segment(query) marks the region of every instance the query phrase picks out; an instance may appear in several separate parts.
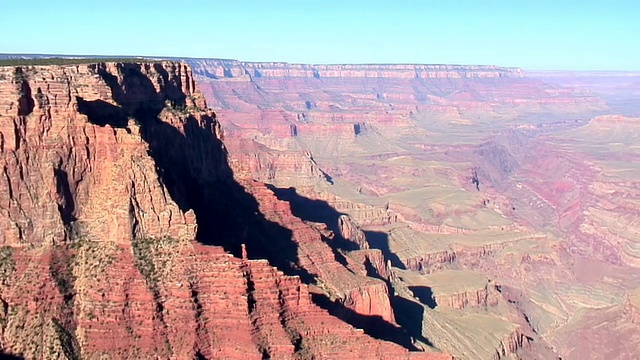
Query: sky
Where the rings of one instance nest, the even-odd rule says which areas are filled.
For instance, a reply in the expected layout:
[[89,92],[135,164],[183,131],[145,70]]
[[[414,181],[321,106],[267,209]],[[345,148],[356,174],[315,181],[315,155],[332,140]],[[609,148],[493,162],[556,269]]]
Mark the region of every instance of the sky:
[[0,53],[47,53],[79,55],[126,55],[222,58],[249,61],[278,61],[315,64],[332,63],[398,63],[487,65],[514,66],[530,70],[640,70],[640,1],[506,0],[341,0],[297,0],[208,0],[154,0],[81,0],[0,0]]

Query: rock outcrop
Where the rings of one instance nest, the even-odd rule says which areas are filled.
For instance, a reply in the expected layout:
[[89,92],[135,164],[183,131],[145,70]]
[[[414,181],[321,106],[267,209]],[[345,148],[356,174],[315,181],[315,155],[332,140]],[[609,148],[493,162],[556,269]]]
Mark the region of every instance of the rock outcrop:
[[473,307],[484,308],[497,305],[500,295],[496,289],[496,285],[482,274],[469,271],[459,271],[447,270],[426,275],[421,275],[413,271],[405,271],[393,268],[394,278],[401,280],[409,287],[414,297],[420,300],[424,304],[431,307],[442,306],[457,309],[462,309],[466,307]]
[[356,223],[347,215],[340,215],[338,219],[338,224],[341,236],[345,239],[353,243],[360,249],[368,249],[369,245],[367,241],[364,233]]
[[439,359],[438,354],[410,353],[396,344],[375,340],[335,318],[313,304],[308,290],[297,277],[288,277],[261,260],[241,260],[226,253],[220,248],[171,239],[148,239],[135,245],[85,241],[68,246],[64,245],[17,248],[8,256],[14,265],[2,287],[3,350],[30,358],[62,359],[77,356],[89,358],[196,358],[260,359],[267,355],[273,358],[351,358],[355,356],[405,359],[414,358]]
[[[393,321],[385,282],[353,274],[335,260],[333,251],[313,228],[291,215],[288,203],[278,200],[264,184],[244,182],[248,192],[234,179],[221,139],[222,133],[214,113],[208,109],[187,65],[175,62],[144,63],[103,63],[82,65],[11,67],[0,68],[0,160],[2,165],[0,220],[0,301],[1,351],[35,359],[104,358],[167,358],[290,359],[325,358],[446,359],[448,355],[411,352],[396,343],[378,340],[345,323],[315,305],[302,278],[309,274],[332,290],[358,314],[375,315]],[[257,256],[267,253],[257,233],[276,239],[285,250],[293,249],[298,258],[285,252],[278,254],[286,272],[299,271],[300,277],[286,275]],[[296,242],[284,243],[291,231]],[[359,294],[374,295],[369,303]]]

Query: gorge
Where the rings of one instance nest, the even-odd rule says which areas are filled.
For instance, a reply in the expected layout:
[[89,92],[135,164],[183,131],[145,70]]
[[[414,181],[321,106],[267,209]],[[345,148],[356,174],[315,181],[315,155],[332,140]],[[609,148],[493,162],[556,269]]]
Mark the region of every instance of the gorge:
[[640,345],[638,252],[638,115],[630,105],[636,98],[632,90],[622,90],[637,74],[618,79],[627,104],[562,77],[562,86],[554,74],[528,74],[520,69],[491,66],[422,65],[311,65],[208,59],[177,59],[0,67],[1,232],[0,347],[4,353],[28,359],[113,359],[136,358],[209,359],[532,359],[635,358]]

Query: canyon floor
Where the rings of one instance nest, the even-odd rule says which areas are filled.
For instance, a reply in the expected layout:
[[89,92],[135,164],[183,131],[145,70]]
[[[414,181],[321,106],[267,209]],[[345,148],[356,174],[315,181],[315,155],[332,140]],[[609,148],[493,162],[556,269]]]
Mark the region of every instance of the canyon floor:
[[0,349],[6,354],[28,359],[113,359],[136,358],[205,359],[639,359],[640,340],[640,161],[640,73],[531,72],[494,66],[422,65],[311,65],[186,58],[182,61],[91,62],[0,67],[0,144],[2,172],[0,179]]

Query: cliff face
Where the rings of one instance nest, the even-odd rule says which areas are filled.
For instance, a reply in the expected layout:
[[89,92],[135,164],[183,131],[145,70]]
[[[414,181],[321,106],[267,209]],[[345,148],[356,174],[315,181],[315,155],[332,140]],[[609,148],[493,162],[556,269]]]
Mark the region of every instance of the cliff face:
[[447,306],[452,308],[461,309],[468,306],[473,307],[480,307],[495,306],[498,302],[498,295],[494,288],[489,284],[479,289],[472,289],[451,294],[438,295],[434,296],[435,301],[438,305]]
[[502,77],[523,77],[523,72],[517,68],[509,68],[494,66],[430,65],[398,65],[394,64],[346,65],[315,65],[268,62],[259,63],[230,60],[201,59],[190,60],[195,72],[218,78],[226,77],[233,78],[248,76],[259,78],[266,77],[301,77],[321,79],[321,78],[342,77],[397,78],[479,78]]
[[343,359],[356,357],[405,359],[412,358],[439,359],[447,356],[410,353],[396,344],[372,339],[314,305],[307,289],[298,278],[285,276],[264,261],[236,259],[219,248],[170,239],[153,239],[134,245],[86,241],[75,244],[73,248],[59,246],[14,249],[10,258],[15,266],[2,286],[3,321],[2,338],[3,350],[30,358],[54,359],[83,358],[196,358],[262,359],[265,353],[274,358],[308,358],[312,356]]
[[[320,123],[350,124],[365,121],[374,124],[391,123],[409,125],[401,118],[414,115],[418,112],[433,112],[460,115],[460,111],[475,111],[485,113],[505,110],[512,113],[514,109],[540,111],[550,107],[559,106],[568,112],[605,107],[603,102],[592,94],[551,86],[539,80],[526,77],[521,69],[492,66],[430,65],[380,65],[376,64],[344,65],[317,65],[274,63],[255,63],[230,60],[202,59],[189,59],[207,97],[214,106],[246,114],[247,119],[235,118],[234,123],[256,126],[256,118],[271,117],[273,125],[280,124],[280,120],[292,121],[296,124],[315,123],[308,127],[308,132],[318,131]],[[339,133],[348,129],[337,126],[332,130]]]
[[[0,68],[0,158],[1,164],[0,249],[0,344],[3,351],[35,359],[104,358],[278,358],[448,358],[437,354],[411,353],[397,344],[373,339],[317,307],[299,277],[284,275],[264,261],[246,259],[246,249],[252,259],[268,253],[265,238],[277,239],[283,250],[281,261],[288,272],[331,279],[329,272],[345,274],[335,263],[330,247],[324,247],[320,235],[294,216],[261,183],[245,183],[247,191],[237,183],[228,164],[218,122],[195,85],[190,68],[182,63],[161,62],[150,64],[109,63],[69,66]],[[274,222],[284,216],[293,225],[296,242],[289,244],[291,231]],[[389,307],[367,310],[393,321]],[[371,288],[387,292],[385,283],[371,278]],[[311,257],[316,248],[328,253],[327,259]],[[353,284],[365,284],[360,276]]]
[[[272,191],[264,184],[248,180],[242,180],[242,185],[257,199],[259,211],[264,214],[266,220],[279,224],[285,224],[290,231],[291,242],[278,242],[266,238],[262,242],[253,244],[254,251],[271,260],[279,267],[286,268],[291,257],[282,255],[295,252],[296,266],[292,271],[297,271],[304,277],[318,283],[322,290],[321,295],[340,305],[336,311],[350,321],[359,316],[380,318],[391,326],[395,325],[393,312],[390,302],[389,289],[383,280],[357,273],[345,257],[346,250],[359,248],[356,238],[338,237],[339,228],[335,233],[323,223],[313,223],[307,212],[300,212],[298,206],[303,198],[296,194],[295,189],[275,189],[278,198],[274,197]],[[314,215],[322,215],[321,210],[310,208]],[[362,322],[355,320],[356,324],[365,326],[367,321]],[[325,220],[321,217],[313,220]]]
[[[4,205],[0,216],[1,242],[7,245],[42,243],[54,244],[80,234],[91,239],[127,242],[135,238],[167,235],[177,238],[193,238],[195,234],[195,218],[193,212],[182,213],[176,203],[167,196],[156,171],[156,163],[146,154],[153,149],[142,140],[141,128],[132,115],[149,104],[168,127],[183,121],[171,110],[164,109],[165,100],[193,107],[204,104],[186,67],[178,64],[156,64],[139,67],[132,65],[101,64],[81,67],[53,67],[1,68],[3,83],[0,88],[2,169],[4,174],[0,183]],[[200,126],[215,126],[211,113],[201,111],[194,114],[191,121]],[[127,71],[133,71],[139,78],[125,76]],[[141,79],[147,80],[148,84],[137,84]]]

